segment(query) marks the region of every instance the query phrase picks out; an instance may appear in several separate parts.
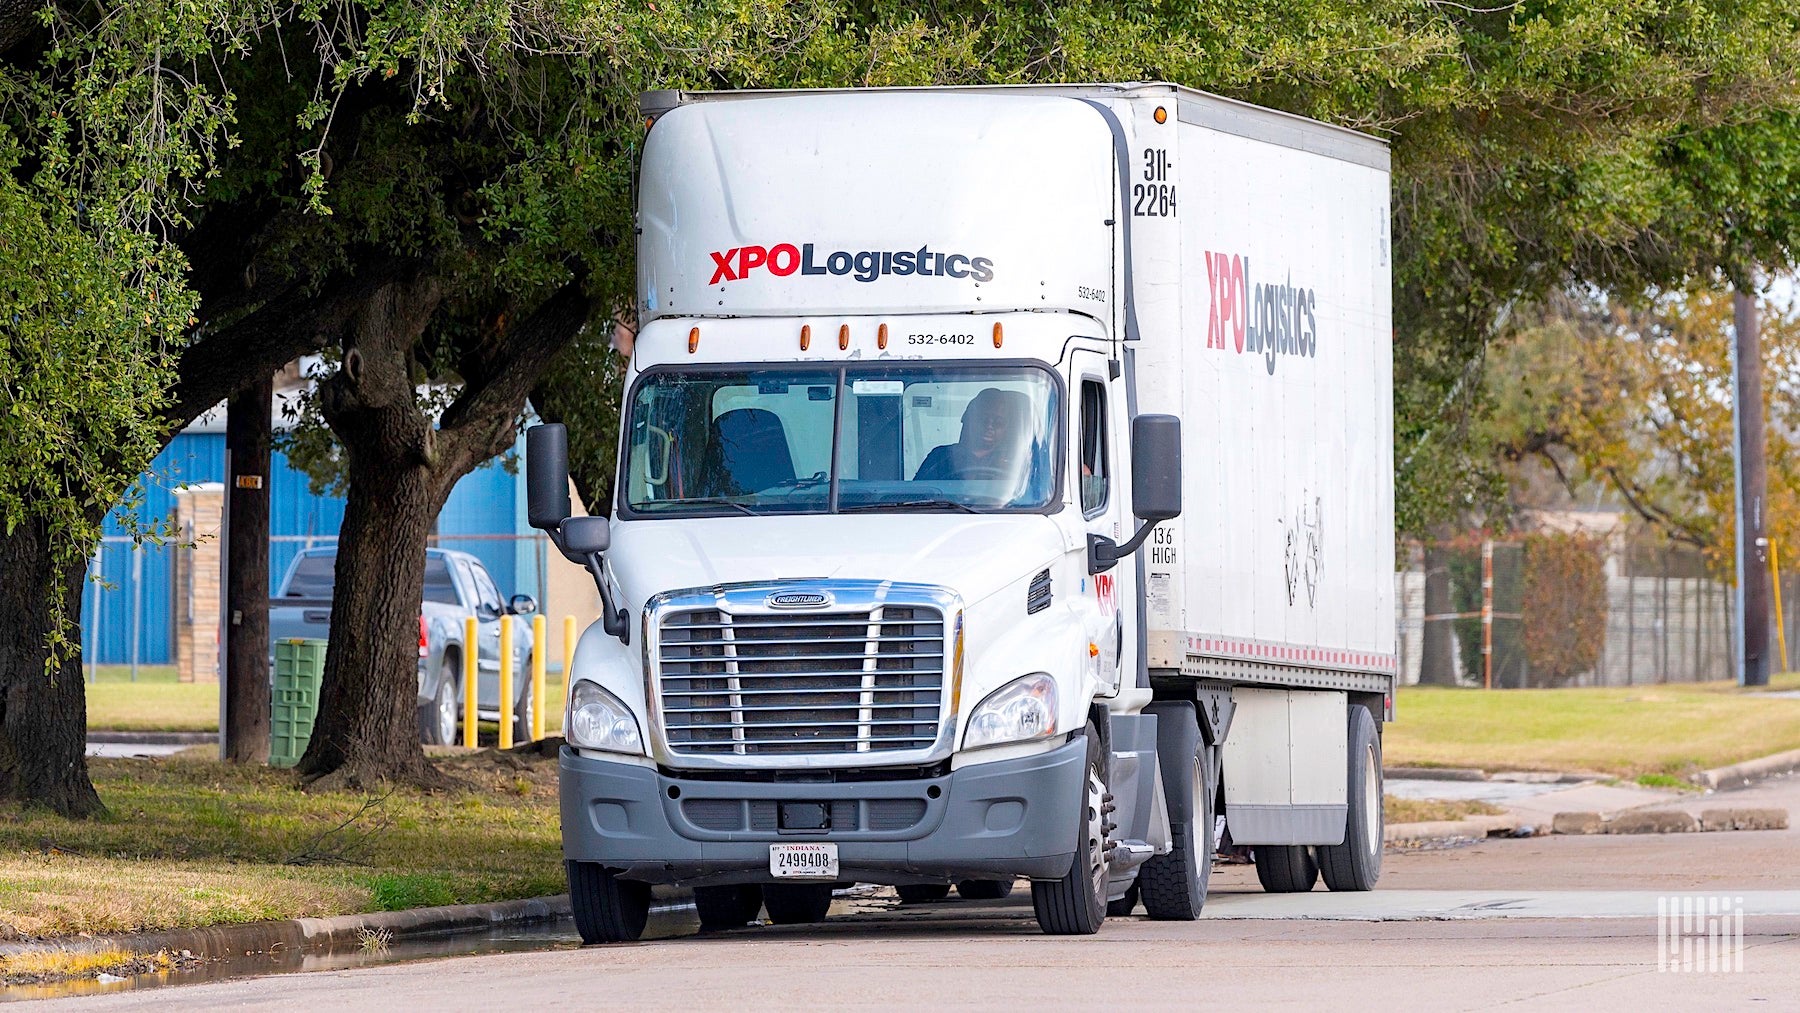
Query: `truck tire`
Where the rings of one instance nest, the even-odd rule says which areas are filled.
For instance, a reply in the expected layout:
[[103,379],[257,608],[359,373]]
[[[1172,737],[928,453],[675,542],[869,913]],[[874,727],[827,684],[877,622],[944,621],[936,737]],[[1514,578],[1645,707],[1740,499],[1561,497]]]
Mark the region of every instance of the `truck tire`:
[[956,886],[957,891],[964,900],[993,900],[1002,899],[1010,895],[1014,888],[1014,881],[1010,879],[1001,880],[987,879],[959,881]]
[[950,884],[914,884],[898,886],[895,888],[902,904],[914,904],[940,901],[946,898],[950,890]]
[[440,673],[437,691],[432,699],[419,709],[420,742],[436,745],[450,745],[455,743],[458,724],[458,683],[453,656],[446,656]]
[[1312,890],[1318,877],[1318,869],[1308,845],[1254,845],[1253,856],[1258,878],[1265,891],[1271,893],[1285,893],[1306,892]]
[[584,944],[629,942],[638,940],[646,927],[651,898],[651,889],[648,883],[622,880],[595,862],[565,861],[572,911],[578,932]]
[[814,884],[771,884],[763,887],[763,901],[771,921],[777,925],[811,924],[822,921],[826,918],[830,905],[833,885],[828,883]]
[[1138,873],[1137,882],[1145,912],[1153,920],[1193,920],[1199,917],[1207,895],[1213,850],[1213,792],[1204,745],[1192,705],[1184,701],[1153,705],[1148,709],[1158,715],[1159,758],[1171,827],[1171,852],[1149,858]]
[[1347,812],[1345,838],[1340,845],[1318,847],[1318,861],[1323,879],[1331,891],[1367,891],[1373,889],[1380,875],[1384,840],[1383,794],[1380,739],[1372,716],[1366,707],[1353,705],[1349,708],[1348,749]]
[[[514,729],[513,740],[516,745],[532,742],[533,719],[532,710],[535,704],[532,679],[528,677],[522,680],[523,685],[514,709]],[[529,673],[531,669],[531,656],[527,654],[525,671]]]
[[1084,737],[1087,745],[1085,773],[1076,815],[1074,858],[1068,871],[1058,880],[1032,881],[1031,888],[1034,911],[1042,932],[1055,935],[1094,934],[1106,917],[1109,843],[1104,830],[1106,786],[1104,766],[1097,731],[1091,723],[1085,727]]
[[742,927],[757,918],[763,904],[762,888],[753,884],[727,886],[693,887],[693,895],[702,933]]
[[1140,894],[1140,888],[1138,882],[1134,880],[1120,899],[1108,902],[1107,911],[1108,917],[1127,917],[1134,913],[1138,905]]

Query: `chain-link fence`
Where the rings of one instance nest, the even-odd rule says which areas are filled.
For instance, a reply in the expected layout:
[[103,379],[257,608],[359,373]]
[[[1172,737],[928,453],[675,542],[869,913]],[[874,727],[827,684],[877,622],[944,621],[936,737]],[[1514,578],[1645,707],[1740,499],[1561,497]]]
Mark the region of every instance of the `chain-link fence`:
[[[1700,551],[1651,539],[1544,534],[1500,541],[1471,538],[1409,548],[1406,567],[1396,575],[1398,644],[1404,682],[1500,688],[1645,684],[1733,679],[1736,670],[1732,657],[1733,587],[1710,571]],[[1800,619],[1800,574],[1781,575],[1781,614],[1772,625],[1770,651],[1777,671],[1794,670],[1796,647],[1781,635]]]

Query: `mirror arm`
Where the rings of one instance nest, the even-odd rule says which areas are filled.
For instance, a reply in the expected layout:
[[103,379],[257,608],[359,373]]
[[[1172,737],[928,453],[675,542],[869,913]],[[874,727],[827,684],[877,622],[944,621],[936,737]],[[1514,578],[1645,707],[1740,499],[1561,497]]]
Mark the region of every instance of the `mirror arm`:
[[1088,534],[1089,574],[1100,573],[1112,569],[1118,561],[1135,553],[1161,521],[1149,521],[1141,524],[1127,542],[1119,545],[1103,535]]
[[628,613],[623,608],[615,608],[602,567],[602,558],[600,554],[594,553],[587,556],[583,562],[595,580],[601,599],[601,620],[603,629],[607,634],[619,638],[623,644],[630,645],[630,626]]

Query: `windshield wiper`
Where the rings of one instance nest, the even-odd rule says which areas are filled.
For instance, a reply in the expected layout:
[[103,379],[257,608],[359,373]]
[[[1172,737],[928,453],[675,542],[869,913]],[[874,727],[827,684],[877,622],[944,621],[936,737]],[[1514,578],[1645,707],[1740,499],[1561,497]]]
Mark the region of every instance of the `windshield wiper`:
[[939,498],[867,503],[839,506],[839,513],[866,512],[885,510],[920,510],[949,509],[970,514],[981,514],[978,510],[958,501]]
[[740,502],[720,497],[702,497],[660,501],[659,505],[666,505],[673,508],[683,507],[693,505],[717,505],[730,507],[748,516],[760,516],[760,512],[753,509]]

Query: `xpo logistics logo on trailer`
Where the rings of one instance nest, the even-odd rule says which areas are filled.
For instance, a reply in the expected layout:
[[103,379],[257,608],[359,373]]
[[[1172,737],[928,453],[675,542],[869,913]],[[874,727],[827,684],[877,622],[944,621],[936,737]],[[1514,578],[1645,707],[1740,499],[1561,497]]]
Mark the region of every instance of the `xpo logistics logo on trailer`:
[[1234,348],[1239,353],[1262,355],[1267,373],[1273,376],[1278,357],[1316,357],[1318,335],[1316,322],[1317,290],[1292,285],[1291,278],[1284,284],[1251,283],[1249,257],[1208,251],[1204,254],[1211,297],[1206,348]]
[[714,270],[708,285],[748,279],[758,269],[777,277],[829,275],[852,276],[859,282],[873,282],[884,276],[918,276],[969,279],[983,284],[994,278],[992,258],[934,251],[927,245],[914,250],[882,251],[835,251],[825,255],[823,261],[816,259],[814,244],[781,243],[771,247],[755,245],[710,253]]

